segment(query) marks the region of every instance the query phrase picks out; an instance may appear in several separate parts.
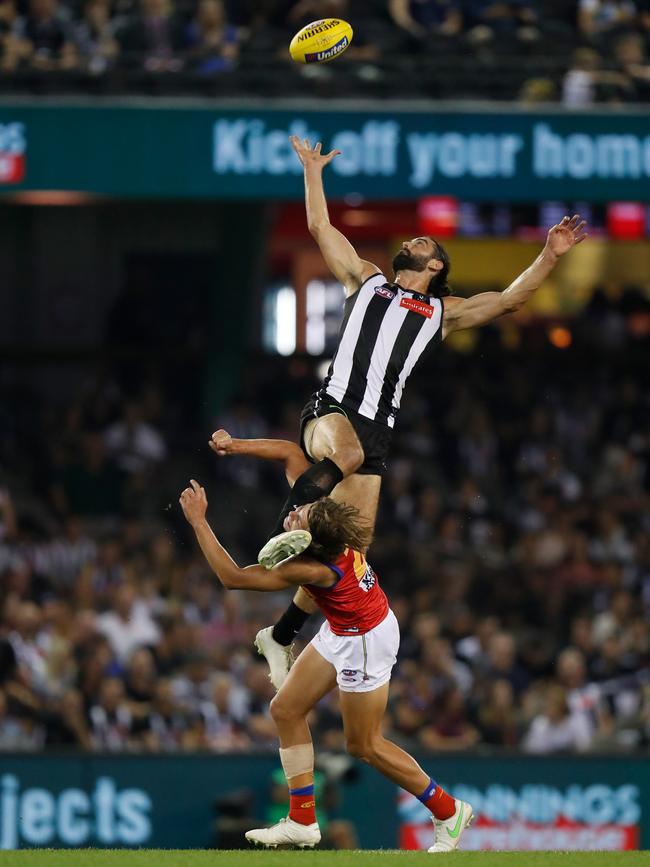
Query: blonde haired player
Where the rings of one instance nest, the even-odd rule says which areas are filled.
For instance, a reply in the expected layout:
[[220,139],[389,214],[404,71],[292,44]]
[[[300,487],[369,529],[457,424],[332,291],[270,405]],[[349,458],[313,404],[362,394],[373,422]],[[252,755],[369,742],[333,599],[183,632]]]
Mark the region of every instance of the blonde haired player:
[[[194,479],[180,497],[182,509],[211,568],[225,587],[272,592],[300,584],[327,618],[315,638],[300,655],[270,706],[280,739],[280,756],[290,793],[289,816],[269,828],[254,829],[246,833],[247,840],[268,848],[291,845],[310,849],[320,842],[320,832],[315,813],[314,786],[314,750],[306,717],[318,701],[338,685],[342,718],[348,752],[372,765],[392,782],[419,798],[431,812],[436,839],[429,851],[437,854],[455,849],[473,816],[471,805],[449,795],[425,772],[410,755],[382,735],[381,729],[389,692],[389,683],[399,646],[399,627],[375,573],[363,554],[373,534],[356,509],[326,497],[291,511],[284,521],[286,528],[309,533],[312,540],[306,553],[269,571],[258,565],[240,568],[218,541],[206,519],[207,499],[204,489]],[[274,457],[285,461],[285,468],[291,473],[289,461],[299,462],[295,444],[278,441],[259,441],[275,449]]]

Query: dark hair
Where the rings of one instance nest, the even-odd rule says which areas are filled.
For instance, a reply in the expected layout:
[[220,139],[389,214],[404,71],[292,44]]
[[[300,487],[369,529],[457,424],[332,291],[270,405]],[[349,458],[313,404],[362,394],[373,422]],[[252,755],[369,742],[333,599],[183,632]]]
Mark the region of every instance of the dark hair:
[[451,266],[449,255],[442,245],[436,239],[431,236],[427,236],[434,243],[435,251],[432,257],[442,261],[444,267],[437,272],[430,280],[427,292],[435,297],[445,297],[454,293],[448,283],[448,277]]
[[352,506],[334,501],[329,496],[314,502],[309,512],[309,528],[312,535],[312,542],[307,553],[324,562],[331,562],[341,555],[346,547],[365,552],[372,539],[372,529],[361,516],[359,510]]

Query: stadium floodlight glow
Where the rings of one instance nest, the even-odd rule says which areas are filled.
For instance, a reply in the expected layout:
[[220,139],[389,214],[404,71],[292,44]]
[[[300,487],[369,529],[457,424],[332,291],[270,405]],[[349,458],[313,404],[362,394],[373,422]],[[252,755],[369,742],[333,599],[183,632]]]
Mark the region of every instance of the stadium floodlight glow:
[[277,293],[275,305],[275,318],[276,326],[275,341],[276,349],[279,354],[287,356],[293,354],[296,348],[296,301],[295,290],[289,286],[284,286]]

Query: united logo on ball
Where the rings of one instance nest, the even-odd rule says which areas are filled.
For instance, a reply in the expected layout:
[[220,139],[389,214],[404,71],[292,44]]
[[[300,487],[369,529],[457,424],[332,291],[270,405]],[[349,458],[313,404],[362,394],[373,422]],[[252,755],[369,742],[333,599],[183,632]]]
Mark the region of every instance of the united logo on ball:
[[351,43],[354,31],[349,23],[340,19],[328,18],[315,21],[302,28],[293,38],[290,44],[290,55],[295,62],[307,64],[328,62],[343,53]]

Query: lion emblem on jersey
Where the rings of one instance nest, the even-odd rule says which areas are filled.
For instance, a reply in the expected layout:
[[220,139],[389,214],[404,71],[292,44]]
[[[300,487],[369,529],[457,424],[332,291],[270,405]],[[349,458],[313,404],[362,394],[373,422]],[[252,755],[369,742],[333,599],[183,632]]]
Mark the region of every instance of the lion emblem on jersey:
[[365,573],[363,577],[359,583],[361,588],[366,592],[369,592],[375,584],[377,579],[374,571],[370,565],[366,563],[366,568]]

